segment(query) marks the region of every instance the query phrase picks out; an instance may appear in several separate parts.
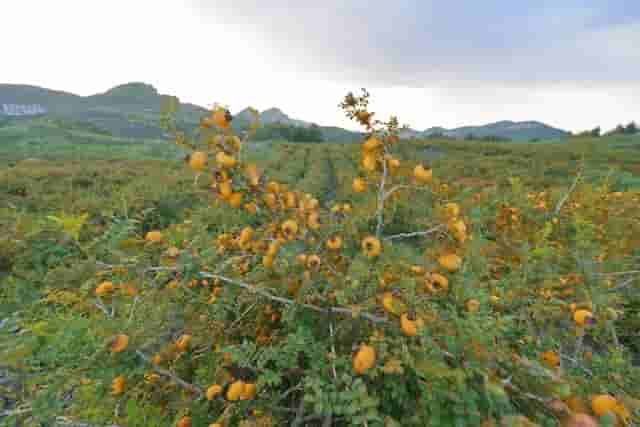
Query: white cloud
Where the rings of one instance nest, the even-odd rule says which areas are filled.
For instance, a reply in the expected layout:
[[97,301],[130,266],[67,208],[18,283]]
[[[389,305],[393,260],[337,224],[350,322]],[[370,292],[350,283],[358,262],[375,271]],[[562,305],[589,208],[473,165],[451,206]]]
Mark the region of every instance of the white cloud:
[[[501,47],[501,28],[486,31],[485,37],[470,41],[467,36],[446,28],[449,17],[436,14],[442,12],[430,2],[421,3],[421,12],[432,10],[434,17],[412,17],[412,1],[386,2],[391,8],[378,8],[371,1],[327,2],[313,6],[297,3],[299,13],[293,15],[283,0],[266,3],[246,0],[207,2],[218,7],[205,9],[189,7],[190,2],[126,1],[60,0],[55,2],[23,0],[3,5],[0,22],[3,40],[0,82],[32,84],[89,95],[129,81],[145,81],[188,102],[206,105],[215,102],[228,103],[234,112],[250,104],[262,110],[276,105],[296,118],[351,127],[337,106],[345,92],[372,85],[373,107],[382,115],[393,113],[417,129],[438,125],[450,127],[506,119],[533,119],[575,130],[601,125],[607,129],[620,122],[640,118],[637,95],[640,88],[639,27],[634,22],[572,34],[562,33],[563,21],[556,17],[548,31],[557,36],[557,42],[546,45],[529,39],[532,27],[548,20],[536,17],[518,33],[514,27],[512,45]],[[593,12],[585,11],[574,15],[571,26],[584,22]],[[424,26],[431,26],[432,39],[415,40]],[[474,13],[462,14],[460,25],[473,23]],[[353,21],[354,14],[372,18]],[[489,15],[478,14],[478,25]],[[571,16],[569,9],[561,15]]]

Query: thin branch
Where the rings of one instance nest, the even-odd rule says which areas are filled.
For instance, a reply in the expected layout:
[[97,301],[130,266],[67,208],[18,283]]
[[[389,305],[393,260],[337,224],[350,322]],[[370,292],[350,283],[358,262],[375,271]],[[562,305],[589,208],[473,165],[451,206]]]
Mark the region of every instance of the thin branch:
[[385,237],[384,240],[388,241],[407,238],[416,237],[421,237],[429,235],[434,233],[446,227],[446,225],[442,224],[427,230],[397,234]]
[[635,277],[630,277],[630,278],[612,288],[608,289],[608,292],[615,292],[625,288],[629,285],[636,281],[639,278]]
[[150,358],[142,352],[136,349],[136,354],[146,362],[151,365],[152,369],[159,374],[169,378],[175,383],[185,389],[192,392],[197,394],[199,397],[203,397],[205,393],[202,388],[194,384],[189,383],[169,371],[159,367],[151,362]]
[[385,157],[383,157],[383,172],[379,186],[378,194],[377,215],[376,238],[380,239],[382,231],[384,216],[385,188],[386,179],[388,174],[387,161]]
[[606,273],[598,273],[599,275],[604,276],[618,276],[627,275],[640,274],[640,270],[631,270],[627,271],[618,272]]
[[576,176],[572,184],[565,195],[560,199],[555,208],[551,216],[557,216],[561,210],[563,206],[567,201],[571,194],[575,189],[582,175],[582,172],[579,172]]
[[220,281],[235,285],[253,293],[274,301],[287,305],[291,305],[303,307],[320,313],[327,314],[331,311],[332,312],[351,316],[364,318],[374,323],[388,323],[388,319],[368,313],[359,313],[347,308],[339,307],[333,307],[329,310],[324,308],[309,304],[303,303],[299,303],[293,300],[277,296],[272,294],[266,290],[257,287],[244,282],[232,279],[221,275],[204,272],[200,272],[200,275],[204,277],[221,280]]

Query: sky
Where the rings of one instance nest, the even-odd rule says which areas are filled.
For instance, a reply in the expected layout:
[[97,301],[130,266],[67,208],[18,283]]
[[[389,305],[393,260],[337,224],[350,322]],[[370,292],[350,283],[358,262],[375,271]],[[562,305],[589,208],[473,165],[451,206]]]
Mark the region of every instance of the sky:
[[634,120],[640,121],[640,0],[324,0],[316,3],[303,0],[182,0],[109,0],[21,0],[4,3],[0,11],[1,54],[0,83],[29,84],[86,95],[103,92],[124,82],[141,81],[154,85],[161,93],[176,95],[183,101],[210,107],[215,102],[228,105],[233,113],[250,105],[261,110],[276,106],[292,117],[317,123],[354,128],[337,106],[346,93],[364,87],[371,91],[371,107],[381,119],[395,113],[401,122],[421,130],[433,126],[452,127],[481,124],[501,120],[537,120],[575,132],[600,126],[606,129]]

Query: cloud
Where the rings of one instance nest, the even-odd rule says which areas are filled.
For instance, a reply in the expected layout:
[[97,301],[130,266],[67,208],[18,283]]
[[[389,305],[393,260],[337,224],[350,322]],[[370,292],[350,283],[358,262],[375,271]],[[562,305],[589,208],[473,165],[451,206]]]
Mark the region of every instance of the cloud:
[[309,2],[237,0],[233,2],[193,0],[194,9],[205,19],[212,19],[238,36],[253,40],[281,65],[310,77],[384,87],[393,86],[419,87],[459,82],[523,86],[542,83],[581,82],[597,84],[640,82],[640,3],[623,0],[514,1],[510,0],[396,0],[392,1],[366,0]]

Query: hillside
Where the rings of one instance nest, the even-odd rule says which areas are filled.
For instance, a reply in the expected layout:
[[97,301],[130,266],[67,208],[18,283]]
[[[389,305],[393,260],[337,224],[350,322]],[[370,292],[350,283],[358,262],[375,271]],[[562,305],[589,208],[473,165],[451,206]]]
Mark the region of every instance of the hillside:
[[[12,120],[42,116],[83,123],[119,138],[162,138],[164,133],[160,126],[160,113],[163,96],[154,86],[145,83],[135,82],[117,86],[103,93],[84,97],[69,93],[33,86],[0,84],[0,122],[6,121],[8,116]],[[518,141],[527,141],[533,139],[555,139],[567,137],[570,133],[536,121],[500,121],[495,123],[477,126],[467,126],[450,129],[434,127],[421,131],[409,129],[402,132],[401,137],[408,139],[415,138],[419,139],[438,135],[461,140],[471,135],[476,138],[497,137]],[[324,141],[345,142],[353,142],[361,138],[362,134],[334,126],[318,126],[311,122],[290,117],[279,108],[273,107],[260,112],[260,120],[263,125],[274,125],[308,129],[316,125]],[[206,108],[183,102],[178,111],[178,126],[185,129],[194,127],[206,112]],[[13,117],[3,114],[2,105],[22,107],[32,107],[30,111],[44,111],[44,114],[24,115]],[[234,129],[239,130],[245,129],[252,119],[247,107],[235,114]]]

